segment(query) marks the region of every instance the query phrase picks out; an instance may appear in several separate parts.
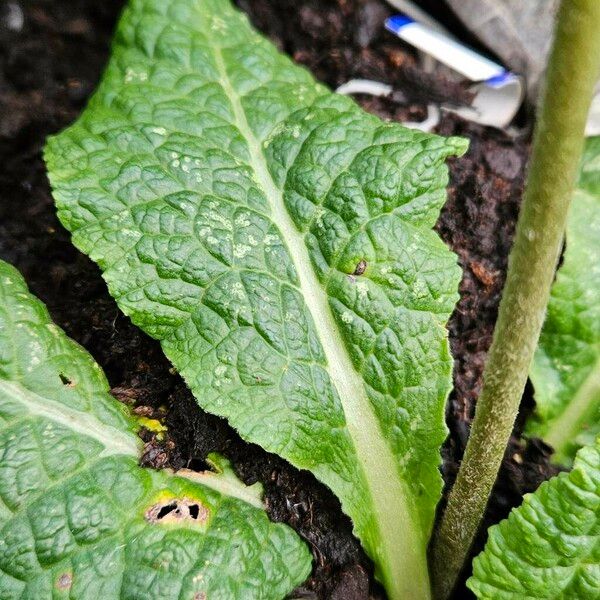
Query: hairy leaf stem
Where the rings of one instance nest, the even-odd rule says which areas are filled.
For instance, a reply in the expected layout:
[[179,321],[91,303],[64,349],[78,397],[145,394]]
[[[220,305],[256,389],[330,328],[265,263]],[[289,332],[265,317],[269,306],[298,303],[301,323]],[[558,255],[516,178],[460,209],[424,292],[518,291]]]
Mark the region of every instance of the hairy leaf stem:
[[484,372],[484,382],[463,460],[432,548],[432,571],[435,596],[439,599],[446,599],[453,590],[480,524],[510,436],[544,318],[565,228],[567,216],[583,146],[583,133],[595,83],[600,70],[600,0],[563,0],[559,9],[554,42],[548,66],[545,91],[537,122],[527,183],[513,247],[510,255],[507,277],[492,344]]

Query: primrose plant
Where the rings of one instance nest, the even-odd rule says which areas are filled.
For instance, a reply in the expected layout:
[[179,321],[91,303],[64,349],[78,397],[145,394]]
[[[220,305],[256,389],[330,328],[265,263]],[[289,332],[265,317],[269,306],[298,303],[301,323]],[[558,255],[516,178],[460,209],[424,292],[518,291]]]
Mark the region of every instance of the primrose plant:
[[224,460],[214,456],[215,473],[153,471],[137,466],[141,442],[135,431],[140,427],[121,404],[109,394],[108,382],[93,358],[52,323],[44,305],[29,293],[22,278],[13,267],[0,260],[0,504],[0,598],[55,598],[114,599],[121,598],[200,599],[212,596],[232,598],[282,598],[310,573],[310,555],[302,541],[286,526],[269,522],[262,503],[260,486],[247,487],[238,480]]
[[[99,264],[113,298],[134,323],[157,340],[204,410],[227,418],[242,437],[311,472],[337,495],[391,600],[447,598],[465,561],[507,441],[542,322],[563,231],[593,79],[600,66],[600,2],[580,0],[562,6],[548,86],[554,93],[570,80],[568,110],[564,93],[545,100],[505,295],[469,449],[432,548],[433,588],[426,556],[442,487],[440,447],[446,436],[444,405],[451,386],[452,363],[445,326],[456,302],[460,273],[455,258],[432,229],[445,199],[446,158],[464,153],[467,141],[416,132],[365,113],[351,100],[331,93],[259,35],[227,0],[131,0],[118,25],[112,56],[100,86],[77,123],[48,141],[45,154],[60,220],[72,234],[74,244]],[[46,313],[10,267],[4,265],[1,291],[12,304],[0,333],[2,357],[46,365],[24,377],[21,367],[0,371],[0,451],[13,442],[22,454],[22,468],[42,469],[41,458],[28,450],[27,440],[15,442],[11,418],[24,419],[61,442],[69,459],[45,471],[53,494],[41,494],[42,486],[19,497],[17,472],[0,476],[0,525],[11,543],[0,542],[0,590],[43,597],[68,588],[72,597],[282,598],[309,574],[308,550],[289,528],[268,522],[257,490],[243,486],[219,458],[214,474],[150,473],[136,466],[135,424],[107,397],[105,381],[89,358],[50,323]],[[590,557],[597,557],[599,450],[593,443],[578,453],[573,472],[550,482],[490,534],[490,545],[476,563],[471,588],[485,598],[557,597],[543,594],[568,566],[573,587],[559,589],[592,598]],[[522,589],[511,579],[512,546],[522,537],[537,552],[536,581]],[[588,545],[573,552],[547,546],[530,533],[523,518],[556,519],[556,531]],[[119,522],[88,518],[89,499],[98,496],[119,512]],[[78,356],[64,386],[65,365],[50,358],[59,346]],[[519,285],[536,297],[535,307],[521,300]],[[565,510],[578,515],[578,523],[561,523]],[[521,324],[517,338],[507,325],[512,316]],[[90,574],[99,563],[107,577],[95,580]],[[514,361],[498,361],[506,347]],[[563,49],[576,46],[585,60]],[[24,338],[15,348],[13,331]]]
[[312,472],[338,495],[391,598],[428,598],[430,589],[426,553],[441,487],[439,448],[445,437],[444,404],[451,385],[451,361],[445,326],[456,300],[460,274],[455,257],[432,230],[444,200],[448,177],[444,159],[467,149],[464,139],[445,139],[383,122],[361,110],[352,100],[331,93],[251,28],[245,16],[222,0],[146,0],[130,2],[118,27],[112,57],[100,87],[77,123],[47,143],[46,156],[60,220],[73,234],[74,244],[100,264],[111,294],[134,323],[157,339],[204,409],[227,418],[242,437]]

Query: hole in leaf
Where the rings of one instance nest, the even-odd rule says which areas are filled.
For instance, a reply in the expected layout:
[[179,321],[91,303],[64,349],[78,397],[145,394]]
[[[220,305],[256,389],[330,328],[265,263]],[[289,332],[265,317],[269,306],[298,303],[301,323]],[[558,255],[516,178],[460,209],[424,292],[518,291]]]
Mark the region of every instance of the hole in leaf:
[[185,498],[153,504],[145,513],[146,520],[152,523],[170,523],[191,521],[202,524],[208,519],[209,513],[208,509],[199,502]]
[[161,519],[176,509],[177,505],[174,503],[161,507],[157,515],[157,520]]
[[63,385],[70,387],[72,387],[75,385],[71,379],[63,373],[59,373],[59,377]]

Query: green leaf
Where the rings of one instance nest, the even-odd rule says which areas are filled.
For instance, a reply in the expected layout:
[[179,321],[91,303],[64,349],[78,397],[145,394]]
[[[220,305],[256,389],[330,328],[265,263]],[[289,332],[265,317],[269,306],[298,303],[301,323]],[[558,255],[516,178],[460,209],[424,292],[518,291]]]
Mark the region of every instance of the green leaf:
[[473,562],[473,575],[466,584],[482,600],[515,600],[552,599],[594,600],[598,598],[600,579],[600,436],[594,444],[578,451],[572,472],[561,474],[540,486],[536,493],[526,495],[522,505],[512,511],[508,518],[489,530],[489,538],[484,550]]
[[22,278],[15,269],[0,260],[0,599],[22,599],[71,598],[75,600],[129,599],[283,598],[310,573],[310,552],[289,527],[269,522],[260,500],[260,488],[245,486],[221,463],[220,474],[188,472],[188,478],[140,468],[136,462],[141,442],[134,432],[136,425],[120,404],[109,395],[107,381],[93,358],[52,323],[45,307],[29,293]]
[[564,260],[552,289],[548,312],[530,374],[535,389],[536,411],[528,426],[528,433],[542,437],[555,448],[557,461],[570,463],[579,447],[592,443],[600,430],[600,136],[587,140],[580,177],[579,186],[574,195],[567,227]]
[[455,259],[432,229],[445,198],[446,157],[464,151],[466,143],[409,130],[364,113],[352,100],[331,93],[251,29],[245,17],[224,0],[138,0],[131,2],[119,25],[111,60],[98,91],[77,124],[48,142],[46,155],[60,219],[73,234],[74,244],[100,264],[111,293],[132,321],[158,340],[205,410],[226,417],[243,437],[313,473],[336,493],[392,598],[429,597],[426,549],[441,488],[439,448],[446,435],[443,408],[452,379],[445,324],[456,301],[460,273]]

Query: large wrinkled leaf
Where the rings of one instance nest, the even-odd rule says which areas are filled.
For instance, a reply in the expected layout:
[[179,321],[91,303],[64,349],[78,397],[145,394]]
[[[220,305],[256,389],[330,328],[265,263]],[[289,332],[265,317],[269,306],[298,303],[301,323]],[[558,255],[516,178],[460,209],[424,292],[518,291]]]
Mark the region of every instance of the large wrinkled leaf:
[[136,465],[140,439],[134,434],[135,425],[118,402],[109,395],[106,379],[94,360],[52,323],[44,306],[28,292],[21,275],[0,260],[0,597],[4,600],[66,598],[85,600],[139,599],[282,598],[310,573],[310,558],[307,548],[287,526],[270,523],[260,504],[260,489],[246,487],[231,474],[192,474],[200,483],[163,471],[148,471]]
[[531,600],[535,599],[556,600],[597,600],[600,588],[600,437],[594,444],[578,451],[572,472],[564,473],[542,484],[535,493],[526,495],[521,506],[513,510],[508,518],[489,530],[489,539],[483,552],[475,559],[473,574],[467,584],[481,600]]
[[529,433],[541,436],[555,448],[557,461],[570,462],[579,447],[592,443],[600,429],[600,136],[587,141],[578,188],[575,193],[570,211],[566,234],[566,249],[563,262],[552,289],[548,312],[530,374],[535,390],[536,412],[528,427]]
[[73,232],[74,243],[100,264],[112,295],[135,323],[158,340],[205,410],[227,417],[242,436],[312,472],[336,492],[393,597],[425,597],[429,594],[425,552],[441,487],[439,447],[445,436],[444,403],[450,384],[451,365],[444,326],[457,298],[458,270],[455,259],[431,229],[445,198],[446,156],[465,150],[463,140],[439,138],[383,122],[359,109],[351,100],[330,93],[250,28],[245,17],[223,0],[137,0],[130,3],[119,26],[111,60],[99,89],[77,124],[49,142],[46,157],[61,221]]

